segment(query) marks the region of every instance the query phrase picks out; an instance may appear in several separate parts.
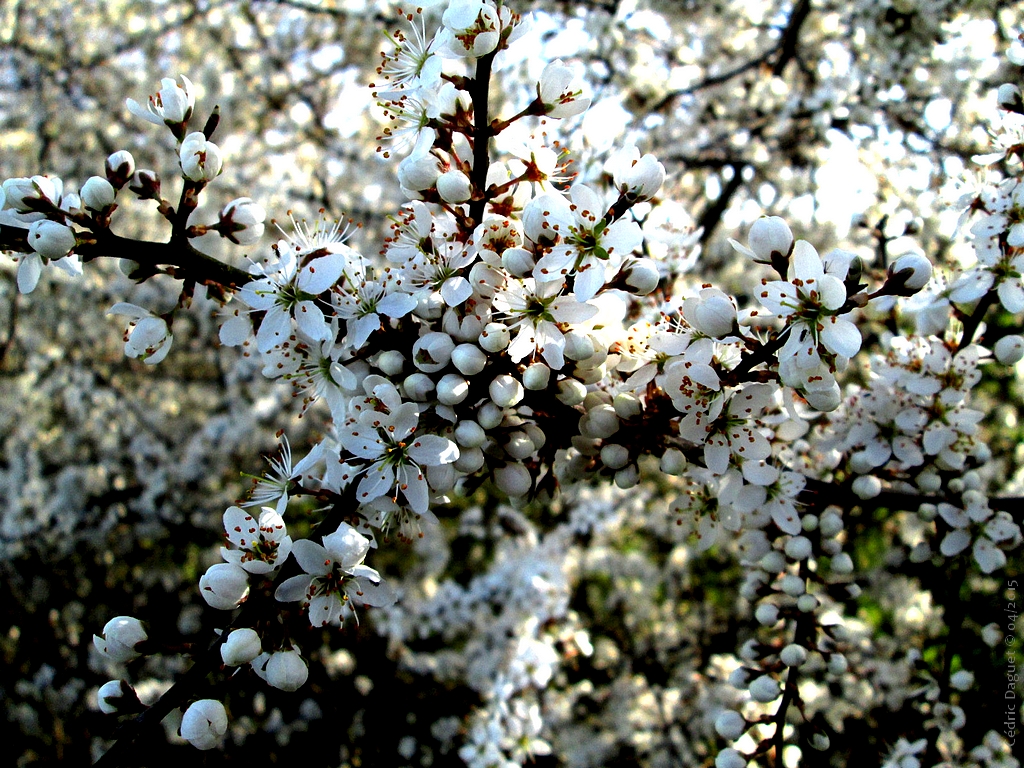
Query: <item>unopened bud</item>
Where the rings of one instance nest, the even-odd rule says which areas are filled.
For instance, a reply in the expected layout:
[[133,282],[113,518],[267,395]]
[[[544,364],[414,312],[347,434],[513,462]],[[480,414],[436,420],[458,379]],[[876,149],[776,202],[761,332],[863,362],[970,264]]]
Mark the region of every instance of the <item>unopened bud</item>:
[[774,265],[788,259],[793,247],[794,239],[788,224],[779,216],[761,217],[752,225],[748,235],[748,243],[758,262]]
[[892,293],[907,296],[912,295],[925,287],[932,275],[932,264],[922,253],[907,253],[894,260],[890,265],[887,272],[887,290]]
[[247,597],[249,592],[248,575],[246,571],[233,563],[219,563],[210,567],[200,579],[199,586],[200,592],[204,599],[211,607],[221,610],[231,610],[235,608]]
[[266,681],[273,687],[286,691],[295,691],[305,683],[308,677],[308,669],[300,654],[294,650],[289,650],[272,653],[266,664]]
[[480,346],[485,350],[489,352],[496,353],[501,351],[508,347],[510,340],[510,332],[508,327],[500,323],[488,323],[482,331],[478,340]]
[[115,188],[108,179],[98,176],[92,176],[84,183],[80,191],[80,196],[85,207],[93,211],[100,212],[104,211],[114,204],[116,196]]
[[1005,110],[1020,113],[1024,113],[1024,100],[1020,88],[1015,84],[1005,83],[999,86],[997,93],[997,99],[999,107]]
[[262,644],[259,636],[252,628],[241,628],[231,632],[220,648],[221,657],[225,665],[236,666],[250,662],[262,653]]
[[155,171],[147,169],[140,169],[134,173],[129,184],[129,190],[136,194],[139,198],[145,200],[149,199],[158,200],[160,197],[160,192],[161,186],[159,177]]
[[439,175],[435,184],[439,195],[447,203],[461,203],[470,199],[472,192],[472,183],[467,175],[457,170],[451,170]]
[[752,698],[756,701],[763,703],[771,702],[778,698],[781,692],[779,684],[775,679],[768,675],[763,675],[750,682],[749,689]]
[[546,389],[550,380],[551,370],[547,365],[538,362],[530,365],[524,371],[522,377],[524,387],[529,390],[542,390]]
[[489,395],[494,404],[501,408],[506,408],[518,404],[523,398],[525,393],[522,383],[508,374],[499,374],[489,385]]
[[660,275],[654,261],[646,258],[639,258],[633,260],[623,267],[622,274],[625,279],[626,286],[634,293],[638,295],[648,295],[656,289],[660,281]]
[[480,347],[475,344],[467,343],[456,345],[451,356],[451,363],[462,373],[467,376],[471,376],[481,372],[486,365],[487,357]]
[[494,469],[494,479],[498,488],[512,498],[524,497],[532,489],[532,477],[528,469],[522,463],[509,463],[503,467],[499,467]]
[[126,150],[119,150],[109,155],[105,163],[105,173],[107,181],[116,189],[121,189],[132,177],[135,172],[135,162],[131,153]]
[[191,704],[185,712],[182,718],[180,730],[181,736],[198,749],[203,750],[211,749],[217,746],[227,730],[228,722],[225,708],[221,702],[211,699],[202,699]]

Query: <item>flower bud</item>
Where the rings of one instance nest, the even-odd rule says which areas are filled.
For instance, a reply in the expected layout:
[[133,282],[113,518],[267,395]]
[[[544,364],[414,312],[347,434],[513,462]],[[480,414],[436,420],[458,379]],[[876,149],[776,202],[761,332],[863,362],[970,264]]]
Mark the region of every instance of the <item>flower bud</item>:
[[398,376],[404,369],[406,360],[403,354],[396,350],[386,350],[379,355],[375,363],[376,367],[382,371],[387,377]]
[[477,447],[461,448],[459,458],[451,465],[457,471],[468,475],[474,473],[483,467],[485,460],[485,456],[481,448]]
[[136,168],[134,159],[131,153],[126,150],[119,150],[109,155],[105,162],[105,177],[115,189],[121,189],[132,178]]
[[712,338],[722,338],[732,333],[737,321],[736,309],[730,298],[721,290],[713,288],[701,289],[698,297],[692,297],[685,300],[683,304],[683,316],[696,330]]
[[832,570],[837,574],[846,575],[852,573],[854,569],[854,565],[851,556],[847,553],[841,552],[832,557],[830,565]]
[[1004,365],[1013,365],[1020,361],[1024,356],[1024,337],[1017,335],[1009,335],[1001,338],[997,341],[994,347],[994,354],[997,361]]
[[685,455],[679,450],[674,448],[670,448],[665,451],[660,461],[660,468],[663,473],[675,476],[681,475],[688,465]]
[[780,216],[761,217],[752,225],[748,235],[748,242],[750,250],[754,253],[756,262],[771,264],[781,259],[788,259],[795,241],[789,227]]
[[439,402],[444,405],[455,405],[462,402],[468,397],[469,391],[469,383],[462,375],[454,373],[450,373],[443,376],[437,383],[437,391],[436,395]]
[[1005,83],[999,86],[997,93],[997,100],[999,107],[1005,110],[1019,113],[1024,112],[1024,100],[1020,89],[1017,85],[1009,83]]
[[564,334],[565,345],[564,350],[564,356],[569,359],[575,361],[584,361],[594,356],[595,352],[595,346],[593,340],[588,333],[571,330]]
[[846,658],[843,654],[835,653],[829,657],[827,664],[828,673],[835,675],[840,675],[845,673],[848,668],[848,663]]
[[520,461],[529,457],[535,452],[535,445],[525,432],[517,430],[510,434],[504,446],[506,454],[513,459]]
[[518,404],[523,398],[525,393],[523,386],[518,380],[507,374],[499,374],[489,385],[489,395],[494,404],[501,408],[506,408]]
[[769,574],[776,574],[782,572],[786,567],[786,561],[784,555],[776,549],[768,552],[760,559],[759,564],[762,570]]
[[116,196],[115,188],[108,179],[98,176],[91,176],[83,185],[80,192],[81,199],[86,208],[98,212],[104,211],[114,204]]
[[182,737],[195,747],[201,750],[207,750],[216,747],[227,730],[228,723],[225,708],[221,702],[211,699],[202,699],[191,704],[182,717],[180,732]]
[[820,516],[819,523],[819,530],[822,537],[831,538],[839,534],[844,528],[842,517],[833,510],[828,509]]
[[427,399],[434,388],[434,382],[430,377],[423,373],[414,373],[405,378],[403,382],[403,388],[408,399],[419,402],[423,402]]
[[265,667],[266,675],[266,681],[273,687],[286,691],[295,691],[305,683],[308,677],[308,669],[300,654],[294,650],[289,650],[271,653]]
[[654,260],[645,258],[637,258],[627,263],[622,270],[622,275],[625,279],[627,287],[633,290],[629,291],[638,295],[648,295],[656,289],[660,281],[660,275]]
[[140,169],[134,173],[129,184],[129,190],[136,194],[140,199],[146,200],[148,199],[159,200],[161,186],[159,176],[155,171],[147,169]]
[[480,347],[489,352],[493,353],[497,353],[507,348],[510,341],[510,333],[509,329],[506,325],[499,323],[488,323],[482,331],[478,340]]
[[138,619],[126,616],[119,616],[107,622],[100,636],[93,635],[93,644],[102,655],[116,662],[128,662],[142,655],[135,649],[137,645],[148,639],[147,633]]
[[928,283],[932,274],[932,264],[922,253],[907,253],[894,260],[889,266],[887,272],[887,287],[893,294],[908,296],[918,292]]
[[586,415],[580,419],[580,434],[585,437],[603,439],[609,437],[618,431],[620,422],[617,414],[611,405],[603,404],[590,409]]
[[500,490],[512,498],[524,497],[532,489],[532,477],[528,469],[522,463],[510,463],[502,467],[495,468],[493,474],[495,483]]
[[827,751],[830,747],[830,738],[825,732],[817,732],[812,734],[809,740],[809,745],[814,749],[820,751]]
[[482,446],[486,440],[486,432],[477,422],[469,420],[463,420],[458,423],[454,430],[453,435],[458,445],[465,448],[473,448]]
[[616,444],[607,444],[602,447],[600,454],[602,463],[608,468],[617,470],[625,467],[629,460],[629,450],[624,446]]
[[503,409],[492,402],[486,402],[478,409],[476,419],[477,421],[484,430],[492,429],[498,426],[502,421],[504,416]]
[[801,595],[805,592],[805,582],[803,578],[795,574],[787,574],[781,579],[780,586],[784,593],[792,597],[797,597]]
[[803,536],[793,536],[785,545],[785,550],[786,556],[793,560],[798,561],[806,559],[810,556],[812,548],[810,540]]
[[219,563],[210,567],[200,579],[199,586],[201,594],[208,604],[215,609],[224,610],[233,610],[247,597],[249,592],[248,575],[245,570],[233,563]]
[[752,670],[744,667],[741,667],[734,670],[728,677],[728,681],[731,686],[739,690],[746,689],[752,676]]
[[57,206],[62,195],[63,187],[62,181],[53,177],[36,175],[31,177],[18,177],[7,179],[2,184],[6,207],[20,213],[48,210],[50,206]]
[[768,675],[763,675],[751,681],[748,687],[753,700],[763,703],[767,703],[776,700],[781,692],[779,684],[775,679]]
[[97,703],[100,710],[106,714],[128,714],[142,711],[144,708],[133,688],[123,680],[112,680],[101,686],[97,692]]
[[402,188],[416,192],[426,190],[434,185],[441,173],[441,167],[438,158],[428,153],[413,154],[403,159],[398,165],[398,178]]
[[810,613],[817,609],[819,605],[817,598],[809,594],[803,594],[798,597],[797,602],[797,609],[804,613]]
[[266,215],[265,209],[247,197],[242,197],[231,201],[220,212],[217,228],[221,235],[239,245],[251,245],[257,242],[263,235],[265,226],[264,222]]
[[538,362],[530,365],[524,371],[522,375],[523,385],[527,390],[542,390],[546,389],[550,381],[551,369],[543,363]]
[[564,404],[569,406],[573,406],[581,404],[587,396],[587,387],[579,381],[573,378],[567,378],[559,381],[557,385],[558,389],[557,399]]
[[854,480],[851,487],[852,492],[860,499],[869,499],[877,497],[881,493],[882,487],[880,479],[873,475],[862,475]]
[[63,224],[47,219],[33,221],[29,226],[27,240],[30,247],[38,254],[46,259],[56,260],[67,256],[76,245],[75,233],[71,228]]
[[722,750],[716,755],[715,762],[715,768],[746,768],[748,761],[735,748],[727,748]]
[[439,196],[446,202],[455,204],[464,202],[469,200],[472,194],[472,184],[468,176],[459,170],[449,170],[439,175],[436,181],[436,186]]
[[448,365],[455,347],[453,339],[447,333],[431,332],[419,337],[413,346],[413,364],[420,370],[426,373],[433,373],[439,371]]
[[950,685],[955,689],[961,691],[969,691],[974,684],[974,675],[970,671],[962,669],[952,675],[950,679]]
[[783,648],[780,654],[780,659],[782,663],[789,667],[797,667],[803,665],[807,659],[807,650],[802,646],[796,643],[792,643]]
[[220,648],[221,657],[224,663],[229,666],[236,666],[251,662],[263,652],[260,638],[257,632],[250,628],[241,628],[231,632]]
[[779,608],[775,604],[769,603],[761,603],[755,611],[755,619],[763,626],[771,627],[777,623],[779,614]]
[[639,471],[635,463],[624,467],[616,472],[614,478],[615,485],[619,488],[625,490],[635,487],[639,481]]
[[615,395],[612,402],[613,407],[621,419],[625,420],[638,415],[642,412],[643,408],[639,399],[633,392],[622,392]]
[[465,343],[455,347],[451,356],[451,362],[460,372],[467,376],[471,376],[481,372],[486,365],[487,357],[477,344]]
[[717,733],[725,739],[732,740],[739,738],[745,732],[747,725],[746,720],[737,712],[733,710],[725,710],[716,718],[714,726]]
[[179,152],[179,159],[183,175],[188,179],[194,182],[210,182],[220,174],[222,167],[222,157],[218,146],[207,139],[203,133],[197,131],[187,135],[182,142]]

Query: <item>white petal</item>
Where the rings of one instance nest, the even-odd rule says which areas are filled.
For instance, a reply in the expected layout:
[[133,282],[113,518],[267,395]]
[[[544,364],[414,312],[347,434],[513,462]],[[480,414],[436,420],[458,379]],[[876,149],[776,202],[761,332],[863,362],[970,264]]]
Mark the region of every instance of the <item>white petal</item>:
[[459,459],[459,449],[453,441],[437,435],[423,435],[416,438],[412,445],[408,447],[408,455],[413,461],[422,466],[436,466],[451,463]]
[[973,549],[973,555],[975,560],[983,572],[988,574],[1002,567],[1006,564],[1006,557],[1004,552],[995,546],[991,540],[985,537],[980,537],[975,541]]
[[302,301],[295,307],[295,319],[300,330],[310,339],[316,341],[324,341],[330,338],[330,328],[325,319],[323,312],[311,301]]
[[440,290],[441,295],[447,305],[451,307],[458,306],[472,296],[472,286],[465,277],[458,276],[446,280],[443,284]]
[[220,342],[226,346],[239,346],[252,336],[252,327],[251,322],[246,315],[239,314],[228,318],[221,327],[219,333]]
[[383,581],[377,583],[364,579],[358,579],[358,591],[350,589],[347,593],[355,600],[367,606],[390,606],[396,602],[397,597],[393,590]]
[[292,551],[299,564],[307,574],[315,576],[325,576],[332,571],[331,557],[323,546],[307,539],[302,539],[294,543]]
[[340,253],[333,253],[313,260],[299,270],[297,284],[302,291],[314,295],[318,295],[329,289],[338,282],[346,266],[346,257]]
[[970,533],[964,529],[950,531],[945,536],[940,546],[940,550],[943,555],[950,557],[960,553],[969,545],[971,540]]
[[429,509],[429,488],[422,473],[417,466],[400,466],[397,472],[397,482],[410,508],[418,514],[423,514]]
[[31,293],[37,285],[42,272],[43,263],[41,257],[35,253],[22,255],[19,261],[17,275],[17,282],[20,293],[25,294]]
[[860,333],[854,324],[844,318],[836,316],[832,316],[825,319],[823,323],[824,328],[820,333],[820,338],[827,348],[834,353],[846,357],[852,357],[859,352],[862,341]]
[[377,302],[377,311],[392,318],[396,319],[400,318],[413,311],[417,305],[417,300],[409,294],[398,292],[393,292]]

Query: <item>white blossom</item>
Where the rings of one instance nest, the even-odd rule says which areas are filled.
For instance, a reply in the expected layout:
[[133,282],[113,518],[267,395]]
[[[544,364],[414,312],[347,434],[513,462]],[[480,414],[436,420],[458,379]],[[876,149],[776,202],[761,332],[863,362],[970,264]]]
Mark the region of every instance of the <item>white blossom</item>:
[[187,709],[182,718],[180,732],[182,737],[195,747],[201,750],[208,750],[217,746],[227,731],[228,722],[225,708],[221,702],[211,699],[204,699],[193,702]]

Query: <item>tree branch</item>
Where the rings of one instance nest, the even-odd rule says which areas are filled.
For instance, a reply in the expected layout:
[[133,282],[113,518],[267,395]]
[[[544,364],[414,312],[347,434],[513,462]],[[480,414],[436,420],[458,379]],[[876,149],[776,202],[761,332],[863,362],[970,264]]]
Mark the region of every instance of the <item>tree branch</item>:
[[[175,277],[207,285],[214,284],[230,289],[236,289],[254,279],[249,273],[220,261],[197,250],[190,243],[162,242],[137,240],[120,236],[107,230],[94,233],[95,241],[80,244],[75,250],[85,263],[100,257],[128,259],[154,271],[162,267],[173,267]],[[32,252],[27,243],[27,229],[8,225],[0,225],[0,251],[27,253]]]

